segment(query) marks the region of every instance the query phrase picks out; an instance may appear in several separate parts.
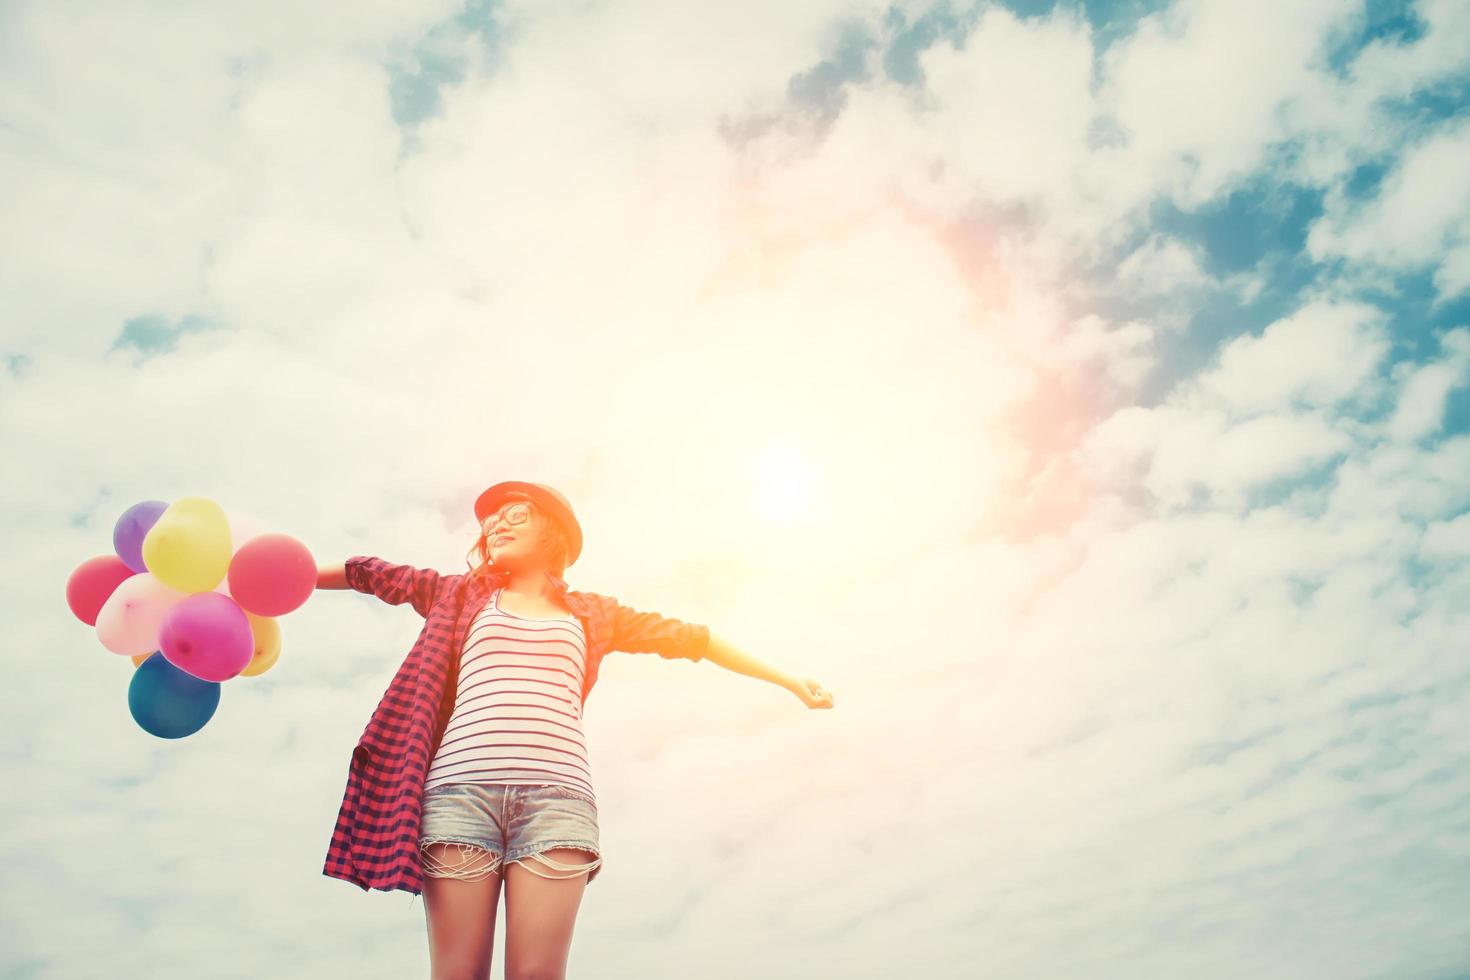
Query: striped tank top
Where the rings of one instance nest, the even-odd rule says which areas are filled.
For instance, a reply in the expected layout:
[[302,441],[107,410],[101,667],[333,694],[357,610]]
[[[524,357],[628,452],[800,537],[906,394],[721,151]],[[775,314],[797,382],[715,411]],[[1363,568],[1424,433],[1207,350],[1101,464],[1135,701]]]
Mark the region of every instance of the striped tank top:
[[522,618],[499,608],[500,588],[496,589],[468,629],[461,655],[455,704],[426,777],[425,790],[447,783],[505,784],[516,785],[555,784],[575,789],[595,800],[583,729],[581,695],[587,644],[580,621],[573,615],[547,620]]

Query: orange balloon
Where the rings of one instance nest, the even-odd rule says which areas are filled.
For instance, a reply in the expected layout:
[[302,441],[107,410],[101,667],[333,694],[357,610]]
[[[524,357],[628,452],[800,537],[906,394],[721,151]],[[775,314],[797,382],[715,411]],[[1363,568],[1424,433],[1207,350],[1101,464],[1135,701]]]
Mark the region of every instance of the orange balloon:
[[255,647],[251,660],[239,674],[246,676],[257,676],[269,670],[277,662],[281,648],[281,629],[278,619],[260,616],[245,610],[254,637]]

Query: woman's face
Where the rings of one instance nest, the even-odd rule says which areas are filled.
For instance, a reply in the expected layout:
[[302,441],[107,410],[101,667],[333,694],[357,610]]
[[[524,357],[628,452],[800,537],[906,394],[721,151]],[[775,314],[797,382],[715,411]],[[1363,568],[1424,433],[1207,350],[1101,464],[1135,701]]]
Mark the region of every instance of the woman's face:
[[[481,526],[487,537],[487,551],[492,564],[502,567],[510,566],[523,567],[528,563],[537,560],[543,518],[531,504],[521,501],[513,501],[503,505],[497,513],[489,515]],[[509,522],[523,509],[528,509],[527,518],[519,524]]]

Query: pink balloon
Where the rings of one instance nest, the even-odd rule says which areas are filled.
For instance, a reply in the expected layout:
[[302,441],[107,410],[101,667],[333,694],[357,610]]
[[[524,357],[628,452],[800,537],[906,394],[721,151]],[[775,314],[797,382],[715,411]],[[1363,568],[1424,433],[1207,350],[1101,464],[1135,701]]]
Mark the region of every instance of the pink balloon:
[[104,647],[117,654],[135,656],[156,651],[160,624],[167,612],[189,595],[165,585],[148,572],[132,574],[117,586],[98,612],[96,618],[97,635]]
[[[240,549],[246,542],[262,533],[258,523],[253,517],[235,512],[226,513],[227,522],[230,530],[232,554]],[[228,575],[211,591],[226,595],[231,595],[228,582]]]
[[255,518],[249,515],[237,512],[233,512],[226,515],[231,534],[232,554],[248,541],[262,533],[259,523]]
[[236,551],[230,563],[227,577],[231,597],[241,608],[259,616],[280,616],[299,608],[312,594],[316,585],[318,571],[314,557],[303,544],[287,534],[270,533],[253,537]]
[[159,629],[159,649],[169,663],[200,679],[221,682],[236,676],[248,665],[254,653],[253,634],[245,613],[233,599],[212,591],[202,591],[188,596],[168,612]]
[[136,573],[117,554],[108,554],[89,559],[78,566],[69,577],[66,587],[66,596],[68,604],[78,619],[90,626],[95,626],[98,614],[104,604],[122,582]]

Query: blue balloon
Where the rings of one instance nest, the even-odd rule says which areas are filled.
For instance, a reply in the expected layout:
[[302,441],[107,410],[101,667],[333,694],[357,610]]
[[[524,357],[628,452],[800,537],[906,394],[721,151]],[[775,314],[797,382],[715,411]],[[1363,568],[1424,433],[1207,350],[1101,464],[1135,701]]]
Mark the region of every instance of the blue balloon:
[[144,538],[168,506],[165,501],[149,500],[134,505],[124,512],[115,524],[113,536],[114,550],[127,566],[138,574],[148,571],[141,553]]
[[207,724],[217,709],[220,698],[220,682],[203,680],[174,666],[159,652],[154,652],[134,671],[128,694],[130,712],[139,726],[152,735],[171,739],[184,737],[195,733]]

